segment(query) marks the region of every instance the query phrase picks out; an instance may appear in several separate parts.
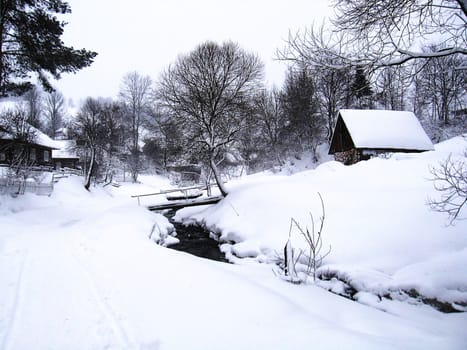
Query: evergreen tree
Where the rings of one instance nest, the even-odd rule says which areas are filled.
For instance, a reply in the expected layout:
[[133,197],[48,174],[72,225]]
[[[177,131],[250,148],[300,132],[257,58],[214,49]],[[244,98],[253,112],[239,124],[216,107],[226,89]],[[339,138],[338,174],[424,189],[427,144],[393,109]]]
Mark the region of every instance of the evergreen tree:
[[83,49],[77,50],[72,47],[65,46],[61,39],[64,29],[65,23],[58,20],[55,14],[61,15],[72,12],[69,4],[61,0],[0,0],[0,95],[21,94],[31,88],[30,73],[35,73],[45,89],[49,91],[53,90],[49,81],[50,75],[59,80],[61,73],[75,72],[90,65],[97,53]]
[[365,71],[362,66],[357,66],[355,72],[354,80],[352,85],[352,89],[353,95],[355,99],[355,107],[363,109],[368,109],[373,107],[373,102],[371,98],[373,95],[373,91],[371,87]]
[[287,74],[283,91],[282,103],[284,112],[288,120],[288,135],[290,146],[300,151],[307,149],[313,151],[315,159],[317,158],[316,151],[316,147],[323,139],[323,132],[325,123],[322,116],[319,112],[319,101],[316,86],[311,71],[304,67],[300,67],[296,70],[290,70]]

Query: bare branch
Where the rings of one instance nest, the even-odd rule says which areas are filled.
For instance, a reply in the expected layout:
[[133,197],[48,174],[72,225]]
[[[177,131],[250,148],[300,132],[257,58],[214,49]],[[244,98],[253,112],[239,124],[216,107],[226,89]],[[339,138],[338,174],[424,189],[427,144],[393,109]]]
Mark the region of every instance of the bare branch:
[[[448,0],[431,1],[405,0],[354,0],[350,1],[335,1],[337,15],[331,22],[332,28],[323,25],[289,35],[287,47],[277,52],[277,59],[337,69],[347,66],[366,66],[374,71],[384,67],[401,65],[412,60],[423,60],[454,55],[467,55],[467,33],[465,29],[467,22],[464,1]],[[419,47],[435,44],[443,49],[435,52],[426,52]]]
[[465,159],[453,160],[451,154],[445,161],[440,163],[438,167],[434,167],[430,169],[433,176],[434,185],[435,189],[441,193],[441,197],[438,199],[429,198],[428,203],[433,210],[444,213],[447,213],[451,224],[457,219],[466,219],[461,214],[467,207],[467,162]]

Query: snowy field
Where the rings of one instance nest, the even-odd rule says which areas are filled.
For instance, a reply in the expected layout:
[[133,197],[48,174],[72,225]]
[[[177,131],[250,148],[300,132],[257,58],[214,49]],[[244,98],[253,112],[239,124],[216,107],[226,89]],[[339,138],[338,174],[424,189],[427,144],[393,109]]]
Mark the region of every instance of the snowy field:
[[[436,151],[415,155],[396,154],[387,159],[374,159],[347,167],[335,162],[327,162],[315,169],[288,176],[260,174],[227,183],[230,195],[217,205],[206,208],[188,208],[178,212],[179,220],[201,223],[218,235],[228,256],[235,264],[214,262],[165,248],[155,243],[171,232],[171,226],[164,217],[146,210],[129,195],[160,191],[171,186],[166,178],[142,176],[140,185],[124,184],[120,187],[93,187],[90,193],[86,192],[79,177],[62,178],[49,198],[26,194],[17,198],[0,197],[0,349],[312,349],[467,349],[467,312],[441,313],[419,299],[433,299],[464,311],[467,303],[467,219],[449,227],[446,216],[430,210],[426,204],[427,198],[438,196],[430,179],[429,166],[435,166],[449,155],[460,157],[467,144],[462,138],[456,138],[435,146]],[[318,191],[323,198],[325,207],[323,238],[325,246],[331,246],[331,252],[318,272],[332,278],[314,284],[312,280],[296,285],[284,281],[273,273],[275,259],[289,238],[290,221],[292,217],[304,225],[310,225],[310,211],[317,220],[321,214]],[[338,292],[349,286],[355,291],[349,299],[326,290]],[[298,248],[304,245],[296,231],[291,233],[291,242]]]

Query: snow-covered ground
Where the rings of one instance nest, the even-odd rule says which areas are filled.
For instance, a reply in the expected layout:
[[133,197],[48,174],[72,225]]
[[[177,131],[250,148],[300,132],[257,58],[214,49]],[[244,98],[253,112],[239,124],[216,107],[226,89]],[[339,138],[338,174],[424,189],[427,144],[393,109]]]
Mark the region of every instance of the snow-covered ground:
[[[335,275],[347,282],[358,291],[369,292],[381,296],[390,292],[409,291],[413,289],[426,298],[434,298],[443,302],[467,303],[467,220],[460,220],[449,226],[447,216],[430,210],[426,203],[429,198],[437,198],[441,195],[434,190],[430,167],[435,167],[451,154],[453,158],[465,159],[464,152],[467,147],[466,140],[459,137],[436,145],[436,151],[419,154],[394,154],[388,159],[377,158],[348,167],[336,162],[326,162],[316,169],[298,173],[292,176],[252,176],[248,179],[230,184],[231,194],[218,205],[200,211],[196,209],[186,209],[179,211],[177,218],[195,220],[204,224],[212,231],[219,233],[221,240],[238,242],[234,244],[225,244],[222,249],[238,257],[251,257],[258,261],[268,261],[277,252],[281,252],[289,237],[291,217],[311,230],[311,212],[317,229],[322,211],[318,193],[322,196],[325,208],[325,216],[323,233],[324,251],[331,245],[331,251],[319,273],[323,275]],[[301,236],[295,228],[291,235],[292,246],[305,248]],[[467,219],[467,207],[459,216]],[[454,305],[465,311],[467,306]]]
[[[226,264],[202,259],[157,245],[154,241],[170,232],[171,226],[164,217],[146,210],[129,195],[160,191],[170,186],[166,178],[142,177],[143,185],[124,184],[120,187],[93,187],[91,192],[85,192],[79,177],[62,178],[49,198],[27,194],[16,198],[0,196],[0,349],[343,349],[465,349],[467,345],[467,312],[444,314],[403,292],[412,289],[422,296],[453,304],[462,310],[467,299],[467,220],[448,227],[445,215],[431,211],[425,203],[428,197],[436,196],[428,169],[452,153],[459,157],[467,144],[460,137],[435,146],[437,151],[416,155],[394,155],[388,159],[375,159],[348,167],[330,161],[315,169],[288,176],[256,175],[228,183],[230,195],[217,205],[207,208],[189,208],[179,211],[179,219],[202,222],[227,242],[222,247],[236,264]],[[319,271],[337,278],[315,284],[310,281],[297,285],[286,282],[274,274],[272,261],[281,251],[288,238],[291,217],[310,227],[310,211],[317,222],[321,214],[318,191],[325,203],[324,244],[333,248]],[[341,283],[355,288],[354,301],[329,292],[325,288],[337,291]],[[297,232],[292,232],[292,243],[297,248],[303,245]]]

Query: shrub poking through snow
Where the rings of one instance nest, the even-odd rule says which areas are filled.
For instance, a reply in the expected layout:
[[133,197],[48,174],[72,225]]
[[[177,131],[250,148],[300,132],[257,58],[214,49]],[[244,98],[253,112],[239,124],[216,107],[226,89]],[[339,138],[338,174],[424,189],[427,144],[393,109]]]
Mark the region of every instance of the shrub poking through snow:
[[[317,273],[317,269],[321,266],[323,261],[331,252],[331,245],[327,249],[323,251],[323,232],[325,217],[325,209],[323,200],[321,194],[318,193],[321,205],[322,214],[319,219],[319,223],[316,223],[312,214],[310,211],[310,224],[304,226],[294,218],[291,218],[289,233],[289,238],[284,248],[284,254],[283,258],[279,258],[280,275],[286,280],[293,283],[298,283],[306,281],[307,277],[312,276],[314,281],[316,281]],[[294,232],[303,237],[306,243],[306,248],[293,248],[291,238]]]

